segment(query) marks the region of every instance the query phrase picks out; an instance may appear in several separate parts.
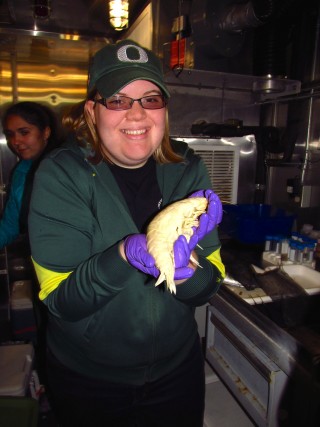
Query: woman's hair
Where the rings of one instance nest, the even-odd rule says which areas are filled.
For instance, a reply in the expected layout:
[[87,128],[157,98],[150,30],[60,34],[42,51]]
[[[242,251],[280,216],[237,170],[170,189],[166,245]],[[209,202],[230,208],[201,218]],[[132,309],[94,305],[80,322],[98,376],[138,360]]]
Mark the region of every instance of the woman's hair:
[[43,158],[51,151],[62,143],[62,135],[60,131],[61,126],[59,124],[56,116],[50,108],[35,102],[26,101],[17,103],[9,107],[5,112],[2,118],[2,125],[4,130],[6,127],[6,122],[10,116],[18,116],[28,123],[38,128],[42,133],[48,126],[50,129],[50,134],[47,140],[47,143],[41,155],[33,161],[32,165],[26,177],[19,215],[20,229],[20,233],[25,233],[28,228],[28,215],[34,177],[36,171]]
[[[64,116],[62,120],[62,123],[66,130],[75,134],[81,146],[89,146],[93,154],[91,158],[90,157],[91,162],[95,163],[99,162],[102,158],[111,163],[111,161],[101,147],[101,141],[98,133],[97,128],[90,115],[85,109],[85,105],[86,101],[82,101],[71,108]],[[168,111],[166,111],[166,115],[165,132],[161,143],[153,154],[155,161],[161,164],[168,163],[177,163],[182,161],[182,157],[175,153],[170,143],[169,132],[169,128]],[[97,90],[95,89],[89,93],[88,100],[94,100],[97,94]]]
[[11,116],[19,116],[28,123],[33,125],[37,127],[42,133],[48,126],[50,129],[50,135],[47,142],[49,146],[57,145],[60,140],[60,134],[58,122],[56,116],[51,109],[45,106],[38,103],[29,101],[17,103],[9,107],[5,112],[2,118],[2,125],[5,130],[7,119]]

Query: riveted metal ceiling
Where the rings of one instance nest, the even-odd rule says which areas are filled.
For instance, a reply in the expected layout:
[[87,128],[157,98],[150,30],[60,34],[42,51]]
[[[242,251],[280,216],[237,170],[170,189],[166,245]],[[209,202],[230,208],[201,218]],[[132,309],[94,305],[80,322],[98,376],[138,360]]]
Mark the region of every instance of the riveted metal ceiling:
[[[86,95],[87,72],[89,60],[95,52],[107,43],[113,42],[125,36],[125,31],[115,31],[109,23],[107,0],[49,0],[50,14],[47,19],[35,19],[33,10],[34,0],[0,0],[0,106],[12,101],[31,99],[49,104],[57,107],[63,105],[77,102]],[[144,0],[129,0],[129,28],[141,14],[150,1]]]
[[[74,35],[104,37],[116,40],[121,36],[121,32],[115,31],[109,23],[108,8],[108,0],[47,0],[50,7],[50,16],[46,19],[35,19],[34,14],[34,0],[0,0],[0,27],[1,33],[5,32],[24,31],[33,31],[36,27],[38,31],[50,33],[64,33]],[[149,2],[149,0],[129,0],[129,10],[130,22],[132,24]]]

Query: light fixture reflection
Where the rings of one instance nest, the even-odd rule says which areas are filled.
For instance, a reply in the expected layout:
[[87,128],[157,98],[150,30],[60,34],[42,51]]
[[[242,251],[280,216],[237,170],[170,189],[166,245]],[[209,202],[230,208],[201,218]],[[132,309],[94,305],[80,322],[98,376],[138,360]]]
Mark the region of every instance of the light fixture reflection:
[[121,31],[128,28],[129,18],[129,1],[127,0],[109,0],[109,16],[110,24],[113,26],[115,30],[120,31]]

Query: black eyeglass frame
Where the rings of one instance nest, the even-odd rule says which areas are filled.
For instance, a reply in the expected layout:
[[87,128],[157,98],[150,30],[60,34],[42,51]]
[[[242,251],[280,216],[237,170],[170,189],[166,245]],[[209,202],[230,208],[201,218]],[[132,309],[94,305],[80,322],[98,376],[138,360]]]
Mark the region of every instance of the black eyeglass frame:
[[[158,94],[154,95],[149,95],[136,99],[121,95],[116,96],[112,98],[103,98],[95,99],[94,102],[102,105],[106,108],[111,111],[123,111],[128,110],[132,108],[134,102],[137,101],[140,105],[143,108],[149,110],[156,110],[164,108],[167,104],[168,102],[167,98],[164,95]],[[109,108],[107,105],[107,101],[112,99],[115,100],[121,98],[130,99],[129,107],[127,108]],[[153,97],[161,98],[164,104],[160,107],[153,108],[149,108],[144,105],[143,106],[142,100],[148,98],[155,98]]]

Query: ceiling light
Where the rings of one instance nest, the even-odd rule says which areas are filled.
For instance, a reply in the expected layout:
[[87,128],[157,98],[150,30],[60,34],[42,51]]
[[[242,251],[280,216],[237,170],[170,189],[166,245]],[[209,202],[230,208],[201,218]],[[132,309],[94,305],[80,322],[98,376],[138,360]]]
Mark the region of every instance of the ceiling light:
[[109,0],[109,16],[110,24],[113,26],[115,30],[120,31],[128,28],[129,16],[129,1],[127,0]]

